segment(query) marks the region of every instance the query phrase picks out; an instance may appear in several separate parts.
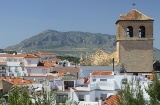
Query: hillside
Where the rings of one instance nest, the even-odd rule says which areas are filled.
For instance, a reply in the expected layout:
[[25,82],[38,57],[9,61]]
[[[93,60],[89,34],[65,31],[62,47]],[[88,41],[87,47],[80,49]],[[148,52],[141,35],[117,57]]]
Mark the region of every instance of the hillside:
[[110,52],[114,51],[116,46],[115,35],[102,34],[98,33],[80,32],[76,32],[72,31],[68,32],[60,32],[53,30],[46,30],[28,39],[27,39],[16,45],[7,47],[6,49],[8,50],[12,50],[17,49],[18,52],[22,50],[24,51],[22,52],[27,52],[46,51],[51,51],[56,52],[61,55],[66,54],[64,55],[69,55],[80,56],[81,53],[86,54],[91,53],[103,48],[105,51]]
[[[73,31],[67,32],[60,32],[53,30],[46,30],[36,35],[31,37],[32,38],[27,39],[16,45],[7,47],[6,50],[15,50],[19,52],[22,50],[24,52],[35,53],[33,52],[40,51],[47,51],[54,52],[58,55],[66,55],[79,57],[81,54],[84,55],[91,54],[95,52],[100,49],[102,49],[106,52],[112,52],[116,50],[116,39],[115,35],[111,35],[98,33],[80,32]],[[160,50],[155,48],[154,49],[154,59],[156,60],[160,60]]]

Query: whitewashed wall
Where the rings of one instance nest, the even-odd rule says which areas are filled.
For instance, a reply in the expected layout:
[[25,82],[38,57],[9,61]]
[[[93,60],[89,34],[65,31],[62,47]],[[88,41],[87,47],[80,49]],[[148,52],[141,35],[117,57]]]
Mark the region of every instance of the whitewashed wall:
[[[40,58],[24,58],[24,65],[27,66],[37,66],[37,65],[40,60]],[[32,61],[31,62],[29,65],[28,61]]]
[[[48,67],[26,67],[24,68],[28,71],[29,70],[31,70],[31,73],[28,72],[28,75],[33,76],[47,76],[48,73],[50,73],[50,68]],[[43,70],[46,70],[46,73],[43,73]]]

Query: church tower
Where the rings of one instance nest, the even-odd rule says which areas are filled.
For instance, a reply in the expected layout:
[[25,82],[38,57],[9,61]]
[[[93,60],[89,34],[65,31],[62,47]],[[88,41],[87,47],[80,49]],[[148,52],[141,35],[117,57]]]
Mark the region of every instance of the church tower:
[[116,21],[116,36],[117,48],[117,52],[119,59],[118,59],[120,64],[122,64],[122,68],[127,72],[133,73],[144,72],[151,72],[153,69],[153,23],[154,19],[147,16],[143,14],[135,9],[133,9],[127,14],[122,14],[120,15],[120,19]]

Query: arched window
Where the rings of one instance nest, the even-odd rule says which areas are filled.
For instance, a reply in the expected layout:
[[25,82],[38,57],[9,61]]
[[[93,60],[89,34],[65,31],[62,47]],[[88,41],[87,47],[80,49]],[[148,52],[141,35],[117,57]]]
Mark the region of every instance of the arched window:
[[139,29],[139,36],[140,38],[145,37],[145,27],[144,26],[140,26]]
[[128,26],[127,29],[127,37],[133,37],[133,27],[132,26]]

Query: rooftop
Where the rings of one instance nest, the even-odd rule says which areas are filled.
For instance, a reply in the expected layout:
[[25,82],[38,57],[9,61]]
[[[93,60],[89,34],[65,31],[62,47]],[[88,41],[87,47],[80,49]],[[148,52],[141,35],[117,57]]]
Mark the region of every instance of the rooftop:
[[9,77],[1,77],[1,79],[16,86],[19,85],[23,85],[32,84],[36,84],[36,82],[35,81],[31,81],[23,79],[24,78],[12,77],[14,78],[7,76]]
[[139,11],[135,9],[133,9],[127,14],[122,14],[120,15],[120,19],[116,21],[117,24],[118,21],[125,20],[144,20],[142,21],[147,20],[154,21],[154,19],[149,17],[145,15]]
[[120,96],[118,95],[113,95],[109,96],[104,102],[103,101],[104,105],[118,105],[118,101],[116,100],[120,99]]
[[104,71],[94,71],[94,73],[93,71],[91,75],[113,75],[113,73],[112,72]]

